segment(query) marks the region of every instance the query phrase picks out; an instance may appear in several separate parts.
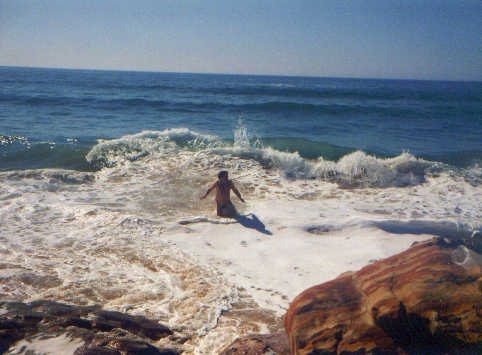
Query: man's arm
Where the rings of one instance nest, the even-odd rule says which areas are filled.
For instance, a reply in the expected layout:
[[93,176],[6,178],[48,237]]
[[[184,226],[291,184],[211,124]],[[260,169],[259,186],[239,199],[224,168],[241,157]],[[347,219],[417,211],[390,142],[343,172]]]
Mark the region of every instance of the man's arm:
[[206,192],[205,194],[200,197],[201,200],[207,197],[208,195],[212,190],[216,188],[217,184],[217,182],[215,182]]
[[240,201],[244,203],[245,202],[243,198],[242,198],[240,193],[236,187],[235,186],[233,182],[231,187],[233,191],[240,200]]

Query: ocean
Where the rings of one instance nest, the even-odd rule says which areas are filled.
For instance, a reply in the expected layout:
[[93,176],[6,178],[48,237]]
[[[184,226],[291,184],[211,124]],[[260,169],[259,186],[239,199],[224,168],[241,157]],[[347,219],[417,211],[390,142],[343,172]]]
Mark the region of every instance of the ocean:
[[[405,250],[414,242],[437,236],[452,238],[480,236],[482,185],[482,82],[457,82],[137,72],[0,67],[0,300],[28,302],[43,299],[75,304],[97,304],[107,309],[143,315],[167,324],[185,337],[182,346],[186,354],[214,354],[239,336],[276,330],[290,301],[306,288]],[[232,198],[241,217],[235,220],[216,217],[212,196],[202,202],[199,198],[221,170],[227,170],[247,203]],[[62,336],[57,345],[57,354],[67,347]],[[40,338],[28,346],[42,348]]]
[[101,140],[113,140],[147,131],[161,132],[170,129],[186,128],[195,134],[208,135],[232,144],[240,120],[246,129],[250,140],[256,140],[264,146],[285,152],[298,152],[304,159],[323,159],[335,161],[357,149],[377,157],[395,157],[406,151],[417,157],[465,168],[480,164],[482,155],[481,132],[482,83],[478,82],[452,82],[255,76],[133,72],[20,68],[1,67],[0,72],[0,138],[0,170],[56,167],[81,170],[91,170],[84,157]]

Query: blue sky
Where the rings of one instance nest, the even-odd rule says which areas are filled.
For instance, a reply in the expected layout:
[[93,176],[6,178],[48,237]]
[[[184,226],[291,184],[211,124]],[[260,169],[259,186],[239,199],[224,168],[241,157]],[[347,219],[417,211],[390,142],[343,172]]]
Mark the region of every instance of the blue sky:
[[19,66],[217,73],[302,75],[340,77],[402,78],[449,80],[482,80],[482,0],[245,0],[241,1],[177,0],[0,0],[0,65]]

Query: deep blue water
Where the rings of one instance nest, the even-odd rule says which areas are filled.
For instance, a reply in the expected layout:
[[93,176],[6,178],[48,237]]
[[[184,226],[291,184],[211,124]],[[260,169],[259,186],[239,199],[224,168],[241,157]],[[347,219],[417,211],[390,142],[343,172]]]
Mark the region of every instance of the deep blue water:
[[306,158],[324,157],[333,161],[356,149],[380,156],[395,156],[406,150],[417,156],[462,167],[480,164],[482,157],[482,82],[457,82],[262,76],[193,74],[77,70],[0,67],[0,170],[53,167],[87,169],[84,156],[99,139],[113,139],[147,130],[159,131],[169,128],[185,127],[200,133],[214,135],[224,139],[233,139],[233,132],[241,119],[251,136],[280,150],[297,151]]

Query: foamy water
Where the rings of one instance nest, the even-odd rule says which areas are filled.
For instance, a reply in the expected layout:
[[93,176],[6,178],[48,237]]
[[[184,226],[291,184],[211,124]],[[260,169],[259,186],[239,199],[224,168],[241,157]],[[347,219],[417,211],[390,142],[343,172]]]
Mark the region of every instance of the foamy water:
[[[0,173],[0,299],[22,301],[48,299],[77,304],[99,304],[108,309],[144,315],[159,320],[186,337],[186,354],[213,354],[240,335],[273,330],[294,297],[308,287],[331,279],[348,270],[356,270],[371,262],[405,250],[414,242],[438,235],[450,238],[466,237],[481,228],[481,172],[477,167],[462,173],[447,169],[443,165],[418,159],[407,153],[391,159],[376,158],[361,152],[351,153],[337,162],[304,160],[297,153],[286,153],[250,144],[246,132],[238,131],[235,145],[229,146],[211,137],[184,129],[144,132],[116,140],[100,142],[87,156],[105,167],[95,173],[44,169]],[[227,169],[247,202],[243,204],[233,197],[241,215],[238,220],[215,218],[213,196],[200,202],[199,197],[221,169]]]

